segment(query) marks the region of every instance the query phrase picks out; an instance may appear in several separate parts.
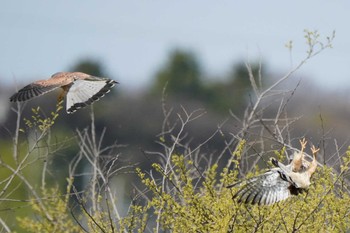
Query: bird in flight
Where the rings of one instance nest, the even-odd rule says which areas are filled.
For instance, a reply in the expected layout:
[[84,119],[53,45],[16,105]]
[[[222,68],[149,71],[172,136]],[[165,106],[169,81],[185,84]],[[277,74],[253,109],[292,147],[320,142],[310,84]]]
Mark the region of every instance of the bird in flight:
[[61,87],[62,91],[58,98],[59,103],[66,97],[66,109],[67,113],[74,113],[76,110],[87,106],[98,100],[111,90],[113,86],[118,83],[112,79],[97,77],[80,72],[60,72],[52,75],[50,79],[36,81],[24,87],[10,97],[10,101],[14,102],[21,101],[26,101],[35,97],[43,95]]
[[307,189],[311,185],[310,179],[317,167],[316,155],[319,150],[312,146],[311,149],[313,155],[313,159],[310,163],[305,159],[304,150],[307,143],[305,139],[300,140],[301,146],[301,150],[299,153],[295,153],[293,159],[289,165],[285,165],[272,158],[272,162],[276,167],[260,175],[249,179],[244,182],[239,182],[226,187],[230,188],[241,185],[240,189],[234,194],[233,199],[238,199],[238,202],[263,205],[269,205],[287,199],[293,195],[297,195]]

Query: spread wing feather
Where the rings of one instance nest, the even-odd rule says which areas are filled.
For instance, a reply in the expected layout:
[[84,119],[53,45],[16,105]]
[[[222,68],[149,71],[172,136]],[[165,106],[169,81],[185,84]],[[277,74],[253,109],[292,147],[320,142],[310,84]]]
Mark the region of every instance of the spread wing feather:
[[291,184],[287,181],[282,179],[280,175],[281,170],[279,168],[275,168],[263,174],[248,180],[245,183],[237,184],[242,186],[233,197],[235,199],[236,197],[238,201],[241,202],[254,204],[267,205],[287,199],[291,194],[290,190],[289,188]]
[[45,83],[45,81],[37,81],[26,86],[21,89],[16,93],[10,97],[10,101],[14,102],[21,101],[25,101],[38,96],[42,95],[46,93],[54,90],[60,87],[61,85],[54,84],[52,85],[44,85]]
[[118,82],[110,79],[103,79],[99,78],[97,79],[90,79],[78,80],[74,81],[67,94],[67,100],[66,105],[67,113],[74,113],[77,109],[85,107],[89,105],[98,100],[111,90],[110,89]]

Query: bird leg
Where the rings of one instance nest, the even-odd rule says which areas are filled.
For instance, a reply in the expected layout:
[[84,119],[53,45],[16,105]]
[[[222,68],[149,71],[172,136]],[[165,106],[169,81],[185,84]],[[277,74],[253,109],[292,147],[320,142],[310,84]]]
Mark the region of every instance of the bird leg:
[[307,142],[305,138],[304,138],[300,140],[299,141],[301,145],[302,149],[302,150],[306,148]]
[[69,87],[67,86],[62,86],[61,88],[62,90],[57,99],[58,103],[62,102],[64,99],[64,98],[66,95],[68,91]]
[[301,141],[300,139],[299,141],[301,145],[301,152],[300,152],[304,158],[304,153],[303,153],[305,148],[306,148],[307,142],[304,137]]
[[62,100],[63,101],[65,94],[65,92],[66,91],[62,90],[57,98],[57,101],[59,104]]
[[304,149],[306,148],[307,142],[304,137],[303,139],[299,140],[299,141],[301,145],[301,150],[300,152],[295,154],[292,163],[292,171],[295,172],[300,172],[302,168],[303,164],[304,156]]
[[313,155],[313,159],[307,171],[310,176],[316,171],[317,165],[316,155],[317,153],[320,149],[319,148],[315,149],[317,148],[313,145],[311,148],[312,153]]
[[311,149],[313,156],[314,160],[316,157],[317,152],[320,150],[319,148],[315,149],[317,148],[313,145],[311,148]]

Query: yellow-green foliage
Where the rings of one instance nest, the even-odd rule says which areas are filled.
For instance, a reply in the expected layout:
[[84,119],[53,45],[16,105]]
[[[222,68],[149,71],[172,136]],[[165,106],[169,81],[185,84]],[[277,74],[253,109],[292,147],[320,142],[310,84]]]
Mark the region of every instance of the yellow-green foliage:
[[[58,103],[54,112],[51,112],[49,117],[44,117],[39,107],[32,109],[32,114],[29,118],[32,120],[24,119],[24,123],[27,129],[39,130],[40,134],[37,135],[29,140],[21,141],[19,135],[15,147],[13,145],[14,141],[8,141],[2,140],[0,143],[0,197],[3,199],[0,202],[0,209],[5,210],[12,210],[18,216],[27,216],[31,210],[25,206],[21,200],[27,200],[27,195],[28,185],[22,180],[26,180],[29,184],[38,182],[42,174],[42,163],[37,162],[42,156],[48,154],[49,147],[44,139],[47,139],[46,135],[51,126],[53,126],[58,116],[58,112],[62,109],[62,102]],[[7,224],[10,226],[15,225],[15,218],[8,218],[9,215],[7,211],[1,211],[0,218],[5,219]],[[23,127],[20,132],[28,133]],[[36,190],[34,186],[32,190]]]
[[[50,127],[54,125],[55,121],[59,115],[58,112],[63,108],[62,103],[63,105],[63,100],[57,103],[55,112],[51,112],[51,116],[47,117],[44,117],[40,112],[40,107],[34,108],[31,109],[33,114],[31,117],[31,119],[24,118],[25,125],[29,128],[33,128],[35,126],[39,128],[39,130],[43,132],[49,129],[50,129]],[[22,132],[24,132],[24,129],[21,129]]]
[[146,227],[147,223],[148,217],[147,211],[149,207],[147,206],[136,205],[132,205],[130,209],[130,211],[128,215],[119,221],[118,233],[119,232],[136,232],[140,233],[145,232]]
[[[339,176],[334,174],[329,167],[319,167],[312,179],[313,183],[307,192],[271,206],[255,206],[238,203],[231,198],[238,188],[227,189],[225,186],[237,180],[237,172],[224,170],[219,172],[216,163],[202,175],[202,181],[195,180],[193,174],[196,169],[191,160],[187,160],[181,155],[173,155],[171,160],[173,169],[169,174],[160,173],[170,185],[166,189],[161,185],[165,182],[157,183],[138,169],[137,171],[143,182],[153,194],[148,205],[158,218],[161,229],[176,232],[300,232],[344,232],[350,229],[350,202],[349,191],[342,181],[343,171]],[[350,161],[350,151],[344,161]],[[161,170],[160,165],[154,165],[157,171]],[[220,178],[216,179],[219,173]]]
[[[60,195],[59,189],[57,188],[45,189],[42,190],[42,196],[41,200],[42,205],[39,204],[38,200],[31,200],[30,205],[34,214],[32,217],[18,217],[17,219],[20,226],[27,232],[41,232],[45,233],[60,232],[83,232],[79,225],[75,221],[70,214],[70,210],[68,205],[69,199],[69,194]],[[67,193],[69,193],[69,189],[71,188],[72,180],[69,180],[69,183],[67,187]]]
[[[104,208],[89,213],[82,211],[78,220],[86,223],[86,230],[93,232],[145,232],[147,227],[152,227],[151,231],[164,230],[174,232],[345,232],[350,230],[350,204],[349,190],[343,178],[349,171],[348,164],[350,160],[350,149],[348,151],[340,174],[336,175],[330,167],[319,167],[312,179],[312,184],[307,192],[270,206],[255,206],[238,203],[231,198],[238,188],[227,189],[226,186],[237,181],[237,171],[225,169],[220,171],[218,165],[214,164],[202,173],[192,160],[186,158],[182,155],[173,154],[166,170],[159,163],[153,164],[154,170],[160,174],[160,179],[154,179],[154,171],[150,177],[140,169],[135,170],[146,187],[149,200],[144,204],[135,204],[131,206],[128,215],[118,220]],[[19,225],[29,232],[81,232],[82,230],[72,218],[68,206],[68,194],[59,196],[56,188],[49,191],[43,191],[43,203],[47,212],[53,219],[48,219],[44,209],[35,201],[31,201],[31,206],[35,213],[35,217],[18,218]],[[239,161],[231,161],[235,164],[239,165]],[[101,199],[96,201],[100,203]]]

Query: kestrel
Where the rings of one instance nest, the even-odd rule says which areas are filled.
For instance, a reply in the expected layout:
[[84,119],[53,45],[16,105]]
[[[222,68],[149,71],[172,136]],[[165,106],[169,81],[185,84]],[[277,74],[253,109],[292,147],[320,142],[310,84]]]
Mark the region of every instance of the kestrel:
[[59,88],[63,90],[59,96],[57,101],[62,101],[66,95],[66,109],[67,113],[74,113],[76,110],[87,106],[98,100],[111,90],[110,89],[118,82],[111,79],[97,77],[87,74],[80,72],[59,72],[52,75],[50,79],[46,80],[39,80],[32,83],[26,86],[21,89],[16,93],[10,97],[10,101],[16,102],[17,101],[26,101],[35,97],[43,95],[49,92]]
[[296,153],[290,164],[286,165],[279,162],[275,159],[272,159],[272,162],[276,167],[270,170],[265,173],[249,179],[245,182],[239,182],[229,186],[226,188],[231,188],[235,186],[243,184],[237,193],[234,194],[233,199],[237,198],[239,202],[263,205],[269,205],[287,199],[293,195],[297,195],[307,189],[311,185],[310,179],[317,167],[316,154],[319,150],[314,147],[311,148],[313,155],[312,163],[305,160],[303,150],[306,144],[305,140],[302,141],[300,141],[302,145],[301,153]]

